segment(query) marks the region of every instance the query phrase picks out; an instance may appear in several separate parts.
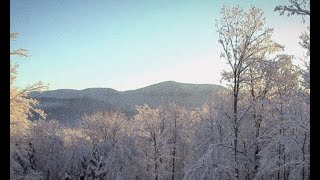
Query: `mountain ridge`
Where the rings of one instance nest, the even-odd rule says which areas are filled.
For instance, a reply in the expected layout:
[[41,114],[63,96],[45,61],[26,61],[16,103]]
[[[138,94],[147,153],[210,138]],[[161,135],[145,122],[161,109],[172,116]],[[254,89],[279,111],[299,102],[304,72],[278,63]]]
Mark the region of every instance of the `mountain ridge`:
[[226,88],[220,85],[210,84],[201,84],[181,83],[173,81],[165,81],[159,83],[132,90],[120,91],[110,88],[88,88],[80,90],[70,89],[61,89],[38,92],[32,92],[27,95],[30,97],[36,99],[39,101],[38,107],[44,110],[47,114],[48,119],[55,119],[70,125],[77,121],[84,114],[92,113],[100,111],[120,110],[129,115],[133,115],[135,112],[135,107],[138,105],[142,105],[147,104],[151,107],[156,107],[173,102],[180,105],[191,108],[199,107],[205,103],[214,100],[215,94],[220,91],[226,89]]
[[135,89],[123,90],[117,90],[112,88],[106,87],[92,87],[81,89],[71,89],[67,88],[55,89],[43,91],[43,92],[58,91],[77,91],[94,90],[110,90],[119,92],[123,92],[134,91],[155,86],[166,84],[186,85],[197,86],[197,85],[202,86],[219,86],[223,88],[225,88],[224,86],[216,84],[200,83],[202,84],[190,83],[186,83],[174,81],[162,81],[164,82],[159,82],[154,84],[143,86],[145,87],[140,87]]

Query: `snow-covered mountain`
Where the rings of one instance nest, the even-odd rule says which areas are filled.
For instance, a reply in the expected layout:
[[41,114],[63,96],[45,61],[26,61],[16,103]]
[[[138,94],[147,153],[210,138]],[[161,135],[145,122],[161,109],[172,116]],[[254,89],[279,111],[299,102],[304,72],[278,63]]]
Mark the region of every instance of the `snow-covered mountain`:
[[70,125],[77,121],[83,113],[92,113],[97,111],[110,110],[120,110],[130,115],[135,114],[135,105],[140,105],[147,104],[152,107],[155,107],[169,103],[174,102],[183,106],[193,108],[199,107],[206,102],[214,100],[215,94],[219,91],[226,89],[220,85],[206,84],[194,84],[180,83],[172,81],[168,81],[133,90],[125,91],[119,91],[109,88],[90,88],[82,90],[63,89],[40,92],[33,92],[29,94],[29,97],[37,99],[39,102],[39,107],[43,109],[47,114],[47,119],[55,119]]

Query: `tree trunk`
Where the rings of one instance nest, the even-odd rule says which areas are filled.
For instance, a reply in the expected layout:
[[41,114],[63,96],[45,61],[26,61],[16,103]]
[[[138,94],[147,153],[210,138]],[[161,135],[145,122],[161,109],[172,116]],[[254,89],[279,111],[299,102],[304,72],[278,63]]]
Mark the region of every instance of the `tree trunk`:
[[176,135],[177,137],[176,132],[176,117],[174,120],[174,140],[173,144],[174,142],[173,151],[173,155],[172,153],[173,157],[172,162],[173,162],[172,167],[172,175],[171,180],[174,180],[175,176],[175,163],[176,149]]
[[[302,157],[304,163],[305,160],[305,145],[307,136],[306,132],[304,135],[304,139],[302,149]],[[302,175],[302,180],[305,180],[305,175],[306,177],[305,172],[305,167],[303,164]]]
[[158,170],[157,155],[157,148],[156,137],[154,133],[153,135],[154,149],[154,162],[155,160],[154,165],[154,169],[155,167],[154,172],[155,176],[155,180],[158,180]]
[[236,164],[235,171],[235,178],[238,180],[239,180],[239,166],[237,157],[238,155],[237,151],[238,145],[238,121],[237,117],[238,103],[239,83],[239,80],[237,76],[237,73],[235,73],[234,84],[234,103],[233,107],[234,115],[234,133],[235,137],[234,138],[234,159]]

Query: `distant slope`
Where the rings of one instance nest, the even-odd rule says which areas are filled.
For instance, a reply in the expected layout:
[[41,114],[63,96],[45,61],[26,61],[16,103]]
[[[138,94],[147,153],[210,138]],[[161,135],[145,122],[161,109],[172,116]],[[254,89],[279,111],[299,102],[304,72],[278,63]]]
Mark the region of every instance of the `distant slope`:
[[71,125],[80,118],[83,113],[91,113],[103,110],[113,110],[118,109],[126,113],[131,115],[135,113],[135,106],[138,105],[148,104],[152,107],[157,107],[172,102],[179,104],[186,107],[193,108],[198,107],[209,101],[213,101],[216,93],[226,88],[219,85],[205,84],[196,84],[180,83],[172,81],[168,81],[133,90],[125,91],[119,91],[108,88],[90,88],[82,90],[63,89],[40,92],[31,92],[28,96],[36,99],[40,102],[39,107],[43,109],[47,114],[47,119],[55,119],[67,124]]

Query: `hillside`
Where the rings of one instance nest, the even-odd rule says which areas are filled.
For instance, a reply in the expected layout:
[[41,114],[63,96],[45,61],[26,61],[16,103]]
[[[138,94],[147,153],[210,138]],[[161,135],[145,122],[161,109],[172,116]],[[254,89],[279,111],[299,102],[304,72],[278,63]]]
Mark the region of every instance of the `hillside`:
[[43,109],[47,114],[47,119],[56,119],[66,124],[71,125],[80,118],[81,115],[85,113],[91,113],[104,110],[114,110],[118,109],[129,115],[135,114],[135,106],[140,105],[147,104],[152,107],[155,107],[169,103],[174,102],[180,105],[191,108],[195,108],[200,106],[206,102],[213,101],[216,93],[225,88],[219,85],[205,84],[196,84],[180,83],[172,81],[167,81],[134,90],[124,91],[119,91],[109,88],[90,88],[82,90],[62,89],[40,92],[33,92],[29,94],[29,97],[37,99],[39,102],[39,107]]

